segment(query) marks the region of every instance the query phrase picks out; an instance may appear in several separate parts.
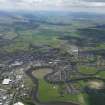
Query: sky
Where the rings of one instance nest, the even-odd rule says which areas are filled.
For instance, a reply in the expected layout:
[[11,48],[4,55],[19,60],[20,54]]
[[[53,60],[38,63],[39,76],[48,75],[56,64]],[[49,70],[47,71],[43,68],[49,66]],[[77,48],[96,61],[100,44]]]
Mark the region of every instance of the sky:
[[94,12],[105,13],[105,0],[0,0],[0,10],[11,11],[21,10],[22,12],[22,10],[25,11],[29,11],[44,10],[59,10],[68,11],[66,10],[73,11],[83,11]]

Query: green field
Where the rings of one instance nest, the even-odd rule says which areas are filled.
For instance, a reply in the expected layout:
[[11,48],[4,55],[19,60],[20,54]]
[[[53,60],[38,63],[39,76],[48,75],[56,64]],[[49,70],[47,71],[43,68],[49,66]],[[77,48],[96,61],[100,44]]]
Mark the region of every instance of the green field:
[[57,85],[51,84],[45,81],[44,78],[45,75],[52,72],[52,70],[47,68],[43,68],[45,69],[39,69],[35,71],[33,71],[33,75],[37,78],[39,82],[38,95],[39,96],[37,96],[40,101],[43,102],[52,102],[56,101],[65,102],[79,102],[78,98],[78,94],[75,95],[71,94],[63,94],[63,96],[61,96],[60,92],[64,90],[61,89],[64,89],[62,88],[66,86],[65,85],[64,83],[61,87],[61,85]]
[[105,79],[105,71],[100,71],[98,75],[96,75],[102,78]]
[[97,71],[96,67],[92,67],[82,66],[78,66],[78,69],[80,73],[87,74],[95,74]]
[[64,94],[63,96],[60,95],[59,90],[59,85],[55,85],[47,83],[45,80],[39,80],[39,88],[38,93],[39,91],[39,96],[38,97],[41,102],[52,102],[56,101],[60,102],[58,101],[63,102],[76,102],[74,103],[79,102],[78,97],[79,95],[68,94]]

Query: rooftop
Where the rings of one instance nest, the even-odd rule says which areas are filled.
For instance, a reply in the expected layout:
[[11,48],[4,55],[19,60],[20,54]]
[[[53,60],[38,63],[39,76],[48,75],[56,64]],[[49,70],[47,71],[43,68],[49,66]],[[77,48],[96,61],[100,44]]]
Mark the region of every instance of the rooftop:
[[13,105],[25,105],[23,103],[19,102],[18,102]]
[[2,83],[4,85],[8,85],[9,84],[11,80],[8,78],[9,79],[4,79]]

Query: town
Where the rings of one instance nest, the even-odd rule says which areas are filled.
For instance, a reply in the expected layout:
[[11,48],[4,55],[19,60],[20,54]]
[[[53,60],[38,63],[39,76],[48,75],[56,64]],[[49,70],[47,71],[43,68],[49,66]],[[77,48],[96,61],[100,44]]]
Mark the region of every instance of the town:
[[[39,91],[36,89],[35,88],[35,93],[33,93],[33,88],[30,84],[28,87],[27,78],[33,79],[31,80],[35,82],[30,83],[32,84],[36,83],[36,85],[38,85],[38,81],[37,77],[34,77],[32,73],[35,69],[36,72],[39,68],[49,68],[53,70],[50,72],[46,72],[45,76],[42,78],[50,84],[58,84],[61,86],[62,84],[66,84],[60,92],[60,93],[62,97],[65,92],[68,94],[77,94],[84,90],[79,86],[75,86],[75,83],[80,81],[81,80],[87,79],[91,78],[100,79],[102,78],[98,77],[95,76],[97,72],[102,72],[105,67],[105,60],[98,57],[96,61],[87,60],[85,59],[93,58],[95,57],[94,53],[90,52],[79,52],[79,49],[77,48],[72,48],[71,54],[67,53],[61,53],[59,49],[53,49],[49,48],[46,52],[40,52],[31,54],[23,53],[18,55],[18,54],[14,56],[13,57],[9,55],[7,58],[4,64],[0,64],[0,105],[24,105],[24,101],[21,99],[26,99],[33,96],[36,98],[38,97],[34,95]],[[96,72],[84,74],[86,73],[79,71],[78,65],[80,65],[93,66],[98,68],[96,71]],[[34,99],[31,100],[35,100],[33,103],[37,103],[37,101]],[[11,57],[11,62],[10,59],[8,61],[9,56]],[[101,79],[104,80],[104,78]],[[56,88],[55,85],[54,88]],[[102,63],[103,60],[103,65]]]
[[[87,1],[83,0],[67,0],[52,0],[51,3],[47,0],[0,0],[0,105],[105,105],[105,19],[104,8],[96,13],[96,6],[101,7],[101,5],[97,5],[98,1],[94,5],[95,12],[92,11],[92,6],[95,0],[92,0],[92,5],[90,0]],[[48,8],[48,11],[41,10],[35,11],[40,8],[45,9],[48,4],[48,7],[52,9],[51,12]],[[43,2],[42,5],[37,8],[36,4],[41,5],[37,2]],[[75,10],[73,11],[69,11],[69,6]],[[54,11],[53,10],[51,4],[55,5]],[[59,9],[56,12],[55,10],[58,6]],[[22,6],[21,11],[18,7]],[[28,4],[23,5],[25,1]],[[1,11],[4,7],[6,10]],[[74,8],[73,4],[75,4],[76,8]],[[7,9],[9,5],[11,9]],[[87,5],[87,4],[89,3],[89,9]],[[12,4],[14,9],[11,8]],[[59,7],[62,6],[62,9]],[[32,8],[32,11],[29,10]],[[70,2],[73,1],[73,3]],[[67,6],[62,5],[67,5]]]

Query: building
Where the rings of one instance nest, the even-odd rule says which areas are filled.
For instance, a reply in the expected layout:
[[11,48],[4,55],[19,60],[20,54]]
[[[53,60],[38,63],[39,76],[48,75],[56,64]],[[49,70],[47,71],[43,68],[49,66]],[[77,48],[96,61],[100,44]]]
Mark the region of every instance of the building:
[[75,55],[78,55],[79,50],[78,47],[74,46],[71,48],[71,52]]
[[13,105],[25,105],[21,102],[18,102]]
[[2,83],[4,85],[9,85],[9,84],[11,81],[9,78],[8,79],[4,79]]
[[13,66],[20,66],[24,63],[22,61],[18,62],[20,61],[16,61],[10,65]]

